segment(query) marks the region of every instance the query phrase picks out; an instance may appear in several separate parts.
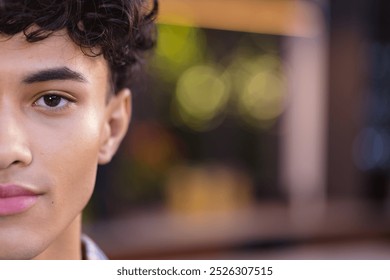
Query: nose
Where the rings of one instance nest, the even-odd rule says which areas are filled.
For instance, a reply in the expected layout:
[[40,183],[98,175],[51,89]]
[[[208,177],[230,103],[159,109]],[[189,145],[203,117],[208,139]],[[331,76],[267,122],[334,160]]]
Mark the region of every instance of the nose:
[[16,165],[19,166],[26,166],[30,164],[32,160],[32,155],[30,150],[27,144],[26,137],[25,125],[22,121],[22,119],[17,117],[18,113],[14,111],[7,109],[4,110],[1,105],[0,110],[0,171],[11,167]]

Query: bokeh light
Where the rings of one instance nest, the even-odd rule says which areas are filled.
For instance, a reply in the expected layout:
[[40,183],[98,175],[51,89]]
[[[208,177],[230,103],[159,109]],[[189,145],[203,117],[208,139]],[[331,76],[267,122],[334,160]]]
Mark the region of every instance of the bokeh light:
[[176,115],[179,119],[178,121],[183,123],[194,130],[203,130],[210,129],[214,120],[220,115],[229,99],[230,87],[228,82],[217,68],[209,65],[196,65],[185,71],[177,82],[176,95],[175,94]]
[[245,207],[253,204],[253,181],[247,173],[221,164],[210,164],[200,166],[180,165],[171,170],[167,181],[167,185],[165,189],[165,195],[169,209],[176,212],[189,214],[206,213],[210,213],[210,211],[225,211]]
[[264,54],[254,58],[241,58],[234,62],[228,70],[234,82],[235,93],[235,101],[239,115],[244,122],[255,127],[267,127],[275,121],[280,116],[283,111],[283,105],[285,97],[285,87],[281,67],[281,63],[279,58],[272,54]]
[[181,73],[191,66],[203,60],[204,52],[206,44],[206,40],[202,30],[195,27],[168,25],[160,24],[158,27],[159,40],[154,57],[153,67],[157,68],[160,78],[161,78],[167,81],[175,81]]
[[242,92],[240,96],[239,103],[240,112],[245,116],[247,116],[259,121],[267,121],[276,119],[280,114],[282,110],[282,106],[281,105],[283,97],[281,79],[276,74],[269,71],[264,71],[256,74],[250,79],[247,85]]
[[355,163],[358,168],[364,171],[383,168],[389,164],[390,160],[390,151],[387,144],[390,140],[390,137],[386,130],[382,130],[382,131],[372,127],[368,127],[363,129],[357,137],[354,144],[353,154]]

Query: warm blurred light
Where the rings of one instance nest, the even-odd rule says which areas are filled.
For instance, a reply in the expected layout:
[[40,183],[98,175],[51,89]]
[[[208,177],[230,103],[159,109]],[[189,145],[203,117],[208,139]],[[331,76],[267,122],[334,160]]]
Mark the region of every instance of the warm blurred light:
[[167,207],[174,211],[189,213],[200,213],[210,211],[220,211],[236,209],[240,207],[251,205],[253,198],[253,183],[248,174],[222,165],[206,165],[197,167],[185,166],[180,166],[175,168],[171,171],[167,184],[166,191]]
[[159,39],[154,59],[154,67],[158,68],[160,77],[169,81],[173,81],[177,79],[180,74],[190,66],[201,61],[205,47],[205,38],[201,30],[193,27],[184,26],[166,25],[160,24],[158,27]]
[[178,110],[177,115],[180,119],[179,121],[185,124],[195,130],[204,130],[209,129],[212,122],[224,108],[229,98],[230,89],[227,81],[215,67],[206,65],[196,65],[184,72],[178,81],[177,86],[175,100],[176,110]]
[[133,206],[155,201],[161,197],[162,189],[162,183],[165,179],[170,168],[181,160],[182,153],[180,140],[170,130],[170,129],[155,121],[140,121],[134,120],[130,127],[130,132],[123,141],[120,152],[115,159],[117,163],[114,168],[109,185],[115,185],[115,190],[112,195],[115,199],[111,198],[114,203],[110,204],[110,212],[123,211]]
[[148,121],[136,122],[131,125],[131,133],[129,134],[129,138],[124,141],[124,154],[128,156],[128,158],[156,172],[165,172],[166,170],[178,156],[177,144],[174,136],[164,127],[158,123]]
[[159,21],[163,23],[183,25],[193,25],[205,28],[239,31],[281,35],[309,37],[318,35],[321,26],[319,11],[315,4],[309,1],[284,0],[198,0],[162,0]]

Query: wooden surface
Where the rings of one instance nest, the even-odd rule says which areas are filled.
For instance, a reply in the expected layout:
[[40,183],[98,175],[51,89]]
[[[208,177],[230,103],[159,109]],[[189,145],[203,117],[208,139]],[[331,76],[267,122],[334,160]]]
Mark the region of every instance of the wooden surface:
[[305,37],[312,37],[318,34],[323,25],[323,17],[319,7],[307,1],[285,0],[183,0],[160,0],[160,14],[157,20],[161,23],[184,25],[193,25],[206,28],[261,33],[267,34],[282,35]]
[[[324,248],[328,245],[339,246],[348,246],[353,242],[357,244],[385,239],[390,235],[390,224],[382,212],[377,212],[366,203],[349,201],[341,201],[330,203],[321,218],[302,213],[302,223],[297,224],[292,218],[288,206],[277,203],[265,203],[250,207],[221,212],[187,213],[175,213],[163,208],[146,209],[133,212],[126,216],[107,221],[103,221],[88,225],[85,230],[104,250],[112,259],[153,259],[212,258],[224,255],[232,257],[248,254],[265,256],[270,252],[287,251],[292,258],[291,248],[298,246],[309,249],[303,253],[315,252],[314,248]],[[337,254],[342,255],[340,249]]]

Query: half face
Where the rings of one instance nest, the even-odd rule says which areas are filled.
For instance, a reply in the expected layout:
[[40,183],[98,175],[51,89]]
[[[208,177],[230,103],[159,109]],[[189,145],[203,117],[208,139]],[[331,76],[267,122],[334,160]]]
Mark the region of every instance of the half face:
[[24,259],[45,257],[52,258],[68,258],[59,252],[72,243],[79,242],[80,214],[92,194],[98,162],[104,163],[110,160],[126,130],[129,116],[129,93],[126,91],[106,101],[109,88],[107,63],[103,57],[88,57],[69,38],[65,32],[57,32],[41,42],[28,43],[22,34],[11,37],[0,36],[0,259]]

